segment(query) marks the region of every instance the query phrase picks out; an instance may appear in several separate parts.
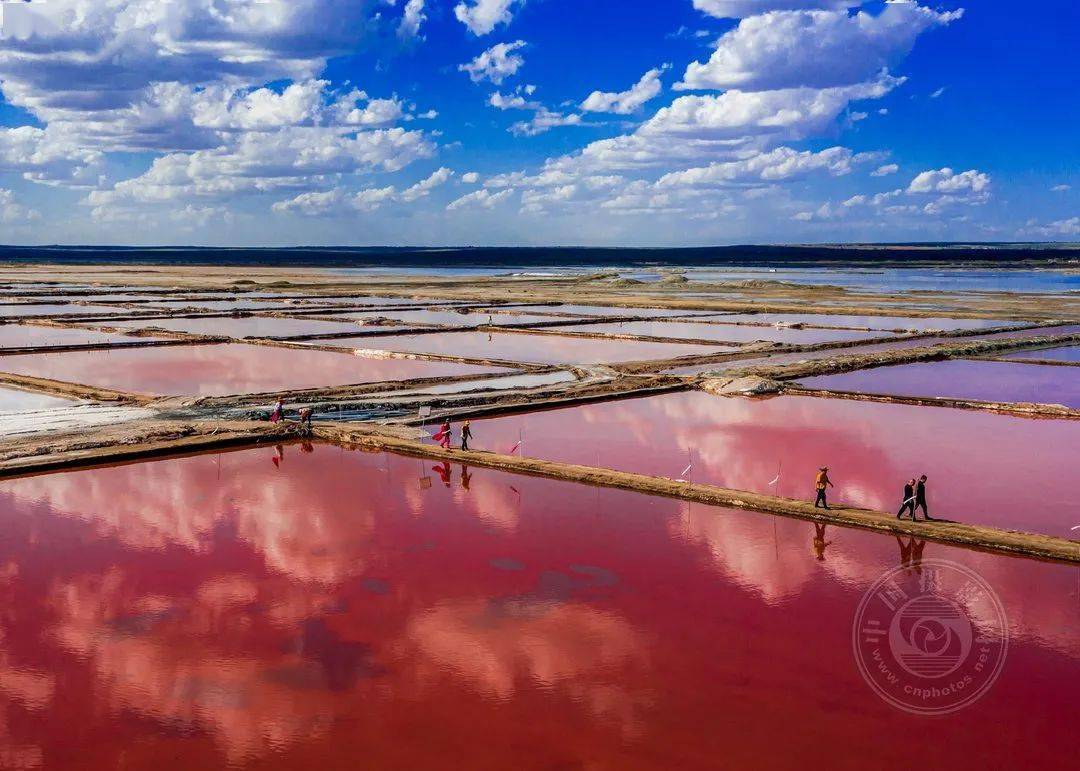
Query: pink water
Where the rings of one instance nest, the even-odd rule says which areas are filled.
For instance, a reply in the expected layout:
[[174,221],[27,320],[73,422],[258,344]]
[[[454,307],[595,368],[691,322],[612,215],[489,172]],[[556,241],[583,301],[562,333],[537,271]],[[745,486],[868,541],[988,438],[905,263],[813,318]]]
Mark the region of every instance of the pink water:
[[1013,322],[991,319],[959,319],[947,317],[914,317],[836,314],[762,313],[758,314],[738,314],[730,315],[718,320],[726,323],[747,322],[772,324],[781,323],[796,323],[829,326],[867,328],[881,330],[892,330],[896,329],[926,331],[933,330],[944,331],[966,329],[979,329],[1006,326]]
[[1073,362],[1080,362],[1080,345],[1076,345],[1067,347],[1022,351],[1002,355],[1002,358],[1021,360],[1039,360]]
[[[71,768],[244,769],[548,769],[881,768],[976,768],[1071,768],[1074,744],[1075,695],[1080,684],[1080,626],[1075,568],[977,553],[829,527],[820,535],[811,524],[610,490],[321,446],[257,449],[0,482],[0,758],[13,767]],[[1002,675],[979,702],[945,717],[923,718],[888,706],[860,678],[851,651],[852,622],[862,594],[883,572],[904,563],[904,584],[920,579],[923,559],[947,559],[979,572],[1001,598],[1012,639]],[[971,603],[959,611],[980,629],[987,610]]]
[[420,335],[397,335],[368,338],[346,338],[334,341],[333,345],[345,345],[360,348],[407,352],[455,355],[466,358],[494,359],[518,362],[546,364],[579,364],[612,363],[642,360],[657,360],[716,352],[724,349],[711,345],[673,344],[637,341],[595,339],[555,335],[473,332],[446,332]]
[[90,385],[119,391],[165,395],[214,396],[434,377],[442,377],[505,371],[496,368],[446,362],[405,359],[363,358],[342,353],[235,343],[225,344],[23,355],[0,357],[0,371]]
[[678,316],[713,316],[726,315],[716,311],[674,309],[606,306],[565,304],[563,305],[538,308],[536,312],[594,316],[657,317]]
[[976,411],[792,396],[767,399],[725,398],[699,392],[683,392],[473,421],[474,447],[506,452],[524,435],[524,454],[534,457],[675,478],[692,462],[692,481],[769,494],[776,492],[770,484],[780,470],[779,495],[813,498],[817,467],[827,464],[836,487],[832,499],[878,510],[897,510],[905,480],[927,473],[931,515],[975,523],[1061,535],[1080,522],[1080,498],[1075,493],[1074,473],[1080,442],[1080,421],[1029,419]]
[[769,341],[793,345],[810,345],[820,343],[869,339],[887,336],[886,332],[830,329],[799,329],[667,321],[630,321],[595,325],[559,327],[565,331],[588,332],[708,340],[738,344],[759,341]]
[[25,324],[0,324],[0,348],[16,348],[38,346],[61,346],[126,342],[137,342],[154,338],[131,337],[127,335],[64,327],[40,326]]
[[177,332],[228,337],[281,337],[343,333],[358,331],[356,323],[323,321],[304,318],[268,317],[250,316],[246,317],[174,318],[153,318],[110,323],[110,326],[130,328],[159,328]]
[[413,310],[394,312],[381,311],[341,314],[341,318],[348,318],[363,321],[379,317],[383,317],[410,324],[421,325],[444,325],[473,326],[487,324],[499,325],[536,323],[541,322],[549,324],[557,319],[550,316],[523,314],[490,313],[458,313],[450,311]]
[[101,305],[53,304],[25,304],[23,305],[6,305],[0,306],[0,317],[36,316],[83,315],[118,313],[129,310],[121,307]]
[[1036,367],[1022,363],[970,360],[950,360],[883,367],[804,379],[799,383],[810,388],[923,397],[943,397],[998,402],[1025,402],[1063,405],[1080,409],[1080,371],[1070,367]]
[[[939,337],[925,337],[913,339],[901,339],[891,342],[854,346],[846,348],[794,353],[765,355],[759,358],[742,360],[730,366],[746,366],[766,364],[771,366],[809,361],[843,355],[850,355],[872,353],[881,351],[930,346],[945,343],[954,344],[982,340],[997,340],[1007,338],[1018,338],[1072,334],[1080,332],[1080,325],[1062,326],[973,335],[959,338]],[[693,375],[717,369],[727,365],[705,364],[666,370],[670,374]]]

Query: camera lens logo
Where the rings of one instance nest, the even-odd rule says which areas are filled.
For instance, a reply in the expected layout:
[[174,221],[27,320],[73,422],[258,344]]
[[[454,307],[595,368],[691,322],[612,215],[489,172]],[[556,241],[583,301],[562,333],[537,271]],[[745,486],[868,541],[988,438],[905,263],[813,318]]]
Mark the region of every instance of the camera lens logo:
[[856,662],[864,679],[881,697],[900,709],[921,714],[947,714],[974,702],[992,686],[1003,666],[1007,649],[1007,620],[999,599],[982,577],[961,565],[937,560],[924,560],[919,567],[903,566],[887,572],[867,590],[860,603],[853,623],[853,645]]

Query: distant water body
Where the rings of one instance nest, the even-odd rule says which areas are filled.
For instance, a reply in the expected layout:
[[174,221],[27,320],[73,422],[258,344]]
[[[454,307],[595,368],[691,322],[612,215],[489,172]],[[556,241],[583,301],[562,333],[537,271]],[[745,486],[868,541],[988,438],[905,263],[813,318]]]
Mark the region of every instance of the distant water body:
[[1080,292],[1080,247],[1073,245],[1008,244],[908,244],[904,245],[793,246],[742,246],[672,249],[545,248],[409,248],[387,247],[328,248],[64,247],[0,247],[0,264],[50,263],[55,264],[206,265],[246,267],[286,267],[328,270],[340,275],[378,277],[396,275],[455,277],[511,276],[536,279],[605,273],[647,284],[657,283],[676,274],[696,283],[735,283],[745,281],[779,281],[810,285],[834,285],[857,290],[888,293],[924,290],[972,291],[1006,291],[1059,294]]

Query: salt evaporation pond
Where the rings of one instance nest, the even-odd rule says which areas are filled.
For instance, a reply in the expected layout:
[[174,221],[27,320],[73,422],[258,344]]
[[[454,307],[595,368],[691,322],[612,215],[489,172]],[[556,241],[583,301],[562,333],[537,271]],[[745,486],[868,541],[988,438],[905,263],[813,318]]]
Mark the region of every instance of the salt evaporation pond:
[[[6,721],[0,756],[36,759],[42,768],[354,768],[483,768],[717,768],[806,768],[807,757],[824,767],[919,768],[932,751],[935,767],[1068,767],[1076,739],[1071,716],[1080,682],[1080,639],[1075,567],[1005,557],[829,526],[821,538],[811,523],[567,483],[319,445],[292,445],[0,481],[0,562],[3,566],[0,677]],[[1002,675],[975,705],[936,720],[898,710],[882,701],[861,678],[851,652],[852,620],[863,593],[886,571],[906,563],[900,583],[914,586],[930,559],[945,559],[980,573],[1002,600],[1011,639]],[[959,611],[981,629],[987,609],[970,603]]]
[[170,300],[163,301],[155,300],[148,304],[150,309],[157,308],[171,309],[192,308],[207,310],[222,310],[226,311],[263,310],[275,309],[279,307],[289,307],[286,301],[275,302],[267,300]]
[[43,316],[41,317],[67,315],[87,315],[130,312],[130,310],[122,307],[99,305],[53,304],[36,304],[28,303],[16,305],[0,305],[0,317]]
[[76,403],[71,400],[46,394],[5,387],[0,387],[0,413],[26,412],[68,406]]
[[356,323],[342,323],[310,319],[299,317],[294,318],[269,316],[219,317],[155,318],[110,322],[109,326],[132,328],[159,328],[172,331],[204,335],[234,337],[283,337],[358,332]]
[[545,313],[580,315],[591,316],[661,317],[673,316],[677,317],[690,316],[714,316],[725,315],[721,311],[674,309],[606,306],[565,304],[556,306],[549,306],[538,308],[536,312]]
[[27,324],[2,324],[0,328],[0,348],[49,347],[58,347],[78,345],[120,343],[130,343],[151,340],[155,338],[140,337],[69,327],[39,326]]
[[[742,359],[729,365],[735,366],[783,365],[847,355],[861,355],[885,351],[930,346],[946,343],[955,344],[985,340],[992,340],[1073,334],[1080,332],[1080,326],[1074,325],[1052,327],[1044,327],[956,337],[929,337],[903,338],[888,342],[806,352],[766,354],[760,357]],[[701,374],[727,365],[714,363],[667,369],[666,374],[689,375]]]
[[1068,367],[1034,367],[1025,363],[973,360],[949,360],[898,365],[809,378],[799,381],[807,388],[920,397],[932,397],[999,402],[1024,402],[1062,405],[1080,409],[1080,372]]
[[478,359],[490,359],[539,364],[579,364],[612,363],[643,360],[658,360],[723,351],[723,347],[711,345],[679,344],[535,334],[477,331],[473,332],[445,332],[416,335],[399,335],[335,339],[332,345],[400,352],[427,353]]
[[1064,362],[1080,362],[1080,345],[1064,347],[1021,351],[1005,354],[1000,357],[1012,360],[1034,360]]
[[549,324],[559,321],[556,317],[541,315],[492,313],[459,313],[451,311],[412,310],[388,313],[379,311],[369,312],[340,314],[340,318],[346,318],[362,321],[368,321],[378,317],[386,318],[408,324],[423,325],[475,326],[482,325],[499,325],[541,323]]
[[867,315],[828,314],[768,313],[752,314],[740,313],[726,316],[716,320],[726,323],[802,324],[892,330],[896,329],[925,331],[938,330],[945,331],[967,329],[981,329],[1006,326],[1017,323],[993,319],[961,319],[946,317],[910,317]]
[[[877,510],[897,510],[905,480],[927,473],[931,515],[975,523],[1064,536],[1080,519],[1080,499],[1075,494],[1075,448],[1080,447],[1080,421],[1040,420],[976,411],[810,397],[785,396],[768,399],[726,398],[695,391],[605,402],[473,421],[473,447],[505,453],[523,436],[522,453],[532,457],[675,478],[692,462],[692,481],[761,493],[813,499],[817,467],[827,464],[836,487],[830,494],[834,501]],[[780,473],[779,489],[769,483]]]
[[803,329],[668,321],[631,321],[623,322],[560,327],[560,331],[569,331],[648,336],[684,339],[715,340],[719,342],[743,343],[766,341],[795,345],[810,345],[827,342],[840,342],[878,338],[889,336],[886,332],[837,329]]
[[175,396],[214,396],[423,378],[431,378],[506,372],[502,369],[450,362],[394,358],[368,358],[333,352],[236,343],[230,344],[175,346],[150,348],[34,354],[0,357],[0,371],[96,386],[120,391]]

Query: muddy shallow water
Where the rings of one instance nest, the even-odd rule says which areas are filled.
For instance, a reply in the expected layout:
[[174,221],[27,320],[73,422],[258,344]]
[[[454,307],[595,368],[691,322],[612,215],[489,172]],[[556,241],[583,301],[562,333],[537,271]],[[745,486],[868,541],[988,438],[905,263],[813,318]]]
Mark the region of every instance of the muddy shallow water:
[[[1036,420],[976,411],[792,396],[767,399],[724,398],[697,391],[605,402],[473,421],[474,447],[506,452],[523,436],[522,452],[528,456],[675,478],[691,463],[691,481],[769,494],[814,499],[813,480],[819,466],[828,464],[835,487],[829,493],[834,501],[886,511],[898,509],[905,480],[926,473],[931,479],[928,489],[931,515],[968,522],[1064,536],[1080,519],[1080,501],[1074,491],[1075,448],[1080,447],[1080,421]],[[770,483],[780,471],[778,486]]]
[[899,365],[803,379],[800,384],[810,388],[912,396],[944,397],[999,402],[1025,402],[1063,405],[1080,409],[1080,371],[1070,367],[1037,367],[1024,363],[966,360],[952,360]]
[[77,383],[122,391],[163,395],[215,396],[407,379],[502,372],[499,368],[455,363],[402,359],[365,358],[341,353],[236,343],[226,344],[23,355],[0,357],[0,371]]
[[[805,769],[808,756],[818,765],[907,769],[920,767],[932,750],[935,767],[1068,767],[1073,747],[1072,707],[1080,678],[1075,569],[834,528],[617,491],[324,446],[292,445],[0,482],[0,717],[0,757],[43,768],[433,768],[738,768]],[[1002,600],[1012,640],[1002,674],[980,701],[944,718],[919,717],[888,706],[861,679],[850,648],[854,613],[864,590],[885,571],[906,563],[901,585],[915,586],[931,559],[948,559],[980,573]],[[979,630],[987,624],[987,610],[973,603],[959,611]]]
[[540,335],[494,332],[470,331],[412,335],[346,338],[333,341],[333,345],[348,346],[361,349],[452,355],[468,358],[492,359],[541,364],[594,364],[670,358],[724,351],[722,346],[691,344],[674,344],[627,340],[611,340],[553,335]]

